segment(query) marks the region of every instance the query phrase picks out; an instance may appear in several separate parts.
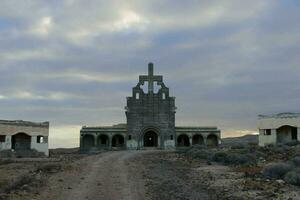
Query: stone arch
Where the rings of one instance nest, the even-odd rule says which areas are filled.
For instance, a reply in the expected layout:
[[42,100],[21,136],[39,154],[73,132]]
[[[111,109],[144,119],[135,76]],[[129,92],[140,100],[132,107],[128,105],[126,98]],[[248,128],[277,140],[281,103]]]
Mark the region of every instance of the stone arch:
[[204,137],[200,134],[195,134],[194,136],[193,134],[192,143],[194,145],[204,145]]
[[177,139],[177,146],[180,147],[185,147],[190,146],[190,143],[189,138],[186,134],[182,134],[178,136]]
[[97,139],[98,148],[99,147],[109,147],[109,137],[105,134],[100,134]]
[[113,136],[112,139],[112,147],[123,147],[125,143],[125,139],[124,136],[120,135],[121,134],[117,134]]
[[207,141],[206,139],[207,143],[207,146],[211,147],[215,147],[218,146],[218,136],[215,135],[215,134],[211,134],[207,136]]
[[284,125],[280,127],[276,130],[277,136],[277,141],[278,143],[282,143],[289,142],[293,140],[297,140],[297,136],[298,132],[297,127],[292,126],[288,125]]
[[144,147],[157,147],[159,146],[158,141],[158,132],[154,129],[146,129],[144,132],[143,137],[143,141]]
[[95,139],[93,135],[87,134],[83,136],[82,139],[82,146],[84,150],[88,150],[94,147],[95,145]]
[[17,150],[26,150],[31,149],[31,136],[25,133],[21,132],[19,133],[18,133],[12,136],[12,149]]

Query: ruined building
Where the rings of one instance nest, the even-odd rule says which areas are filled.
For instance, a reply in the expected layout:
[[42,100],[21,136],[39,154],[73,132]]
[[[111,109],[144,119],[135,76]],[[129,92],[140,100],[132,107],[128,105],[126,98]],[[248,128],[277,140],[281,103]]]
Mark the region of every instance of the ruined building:
[[163,149],[174,149],[175,147],[188,146],[196,144],[199,144],[211,146],[217,146],[220,142],[220,131],[215,127],[175,127],[175,120],[176,109],[175,102],[175,97],[170,96],[169,89],[163,82],[163,76],[159,75],[154,75],[153,68],[153,64],[149,62],[148,69],[148,75],[143,75],[139,76],[139,82],[132,90],[132,96],[127,97],[127,105],[125,109],[127,124],[122,124],[106,127],[82,127],[80,134],[80,147],[82,151],[95,149],[94,150],[106,148],[109,149],[113,148],[142,149],[146,147],[155,147]]
[[45,154],[47,157],[49,154],[48,146],[49,126],[49,122],[44,122],[40,123],[24,121],[19,120],[15,121],[4,120],[0,120],[0,150],[13,150],[18,151],[34,149]]
[[295,141],[300,141],[300,113],[279,113],[281,114],[269,115],[259,115],[258,118],[259,140],[259,145],[262,146],[273,144],[287,143]]

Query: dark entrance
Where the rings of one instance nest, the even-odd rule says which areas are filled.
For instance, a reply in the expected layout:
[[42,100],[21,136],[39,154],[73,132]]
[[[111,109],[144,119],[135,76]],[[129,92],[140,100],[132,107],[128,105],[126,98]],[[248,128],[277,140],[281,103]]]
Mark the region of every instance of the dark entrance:
[[186,147],[190,146],[189,137],[187,135],[181,134],[183,135],[179,135],[177,139],[177,146],[180,147]]
[[107,135],[101,134],[98,138],[98,146],[101,147],[108,147],[109,145],[109,139]]
[[94,136],[90,135],[84,135],[82,139],[83,147],[84,150],[90,150],[93,146],[94,148],[95,142]]
[[297,127],[292,127],[292,140],[297,140],[297,138],[298,132]]
[[197,134],[195,135],[194,135],[192,139],[192,144],[194,145],[198,145],[196,144],[200,145],[204,145],[204,139],[202,135]]
[[31,136],[28,135],[24,133],[19,133],[17,134],[12,136],[12,149],[17,150],[27,150],[31,148]]
[[153,131],[149,131],[145,133],[144,136],[144,147],[157,147],[158,145],[158,138],[157,134]]
[[114,135],[112,139],[112,147],[120,147],[124,146],[124,137],[121,135]]
[[218,137],[215,135],[212,134],[208,136],[207,139],[207,146],[211,147],[215,147],[218,146]]

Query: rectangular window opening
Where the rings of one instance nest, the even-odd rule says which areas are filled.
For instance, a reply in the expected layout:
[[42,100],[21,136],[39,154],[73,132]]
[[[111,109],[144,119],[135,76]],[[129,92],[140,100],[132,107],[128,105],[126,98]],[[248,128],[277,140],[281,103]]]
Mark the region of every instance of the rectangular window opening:
[[44,143],[44,137],[42,136],[37,136],[37,143]]
[[0,135],[0,142],[5,142],[6,136],[4,135]]
[[166,94],[164,92],[162,95],[162,99],[165,100],[166,98]]
[[265,129],[264,135],[271,135],[271,129]]
[[139,93],[136,93],[136,99],[139,99],[140,97]]
[[132,138],[130,134],[128,137],[128,140],[131,140]]

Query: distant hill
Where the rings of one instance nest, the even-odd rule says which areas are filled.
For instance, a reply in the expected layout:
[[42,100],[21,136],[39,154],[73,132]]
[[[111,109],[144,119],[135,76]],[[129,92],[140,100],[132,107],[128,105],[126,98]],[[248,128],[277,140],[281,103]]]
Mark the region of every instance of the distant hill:
[[222,141],[222,145],[226,146],[230,146],[240,144],[246,144],[244,145],[251,143],[253,144],[254,143],[258,144],[258,135],[243,135],[245,136],[235,137],[223,138]]

